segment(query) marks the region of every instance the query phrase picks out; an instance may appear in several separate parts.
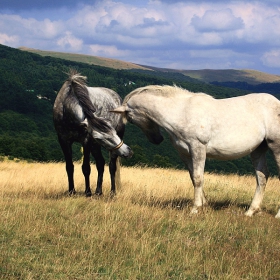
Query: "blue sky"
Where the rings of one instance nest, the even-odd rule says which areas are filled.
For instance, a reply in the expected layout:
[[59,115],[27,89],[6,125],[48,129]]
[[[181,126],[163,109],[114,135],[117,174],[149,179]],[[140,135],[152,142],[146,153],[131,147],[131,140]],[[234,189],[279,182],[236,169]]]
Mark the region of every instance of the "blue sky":
[[160,0],[108,0],[103,1],[89,0],[26,0],[22,1],[14,0],[0,0],[0,44],[17,48],[21,46],[45,50],[79,53],[118,59],[139,64],[166,68],[185,69],[252,69],[280,75],[280,0],[251,1],[197,0],[184,1]]

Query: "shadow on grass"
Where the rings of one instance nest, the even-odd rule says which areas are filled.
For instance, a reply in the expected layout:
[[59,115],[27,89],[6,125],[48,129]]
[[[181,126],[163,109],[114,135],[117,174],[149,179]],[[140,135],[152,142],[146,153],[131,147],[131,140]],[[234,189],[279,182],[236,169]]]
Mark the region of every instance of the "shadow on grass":
[[[118,195],[112,196],[109,194],[101,195],[101,196],[93,194],[91,197],[87,197],[83,191],[77,192],[73,195],[69,195],[68,191],[54,192],[47,193],[45,192],[27,190],[27,191],[15,193],[6,193],[3,197],[14,199],[20,198],[24,199],[35,198],[45,200],[53,200],[78,199],[83,198],[86,200],[98,201],[99,200],[109,202],[118,200]],[[152,196],[143,196],[135,195],[130,198],[131,203],[137,205],[141,206],[145,206],[153,208],[164,209],[168,209],[183,210],[190,211],[193,204],[193,199],[185,198],[181,197],[169,199],[163,199],[158,197]],[[228,199],[224,200],[215,201],[209,200],[207,206],[205,210],[220,211],[230,209],[235,212],[239,208],[238,212],[242,213],[248,210],[250,204],[240,203]],[[270,215],[275,216],[276,213],[274,209],[268,208],[263,205],[261,213],[266,213]],[[205,211],[202,208],[202,212]]]
[[192,200],[191,199],[183,198],[162,199],[154,196],[147,196],[139,195],[141,196],[135,195],[130,198],[132,204],[143,206],[153,207],[163,209],[170,208],[179,209],[183,209],[187,207],[189,207],[192,202]]
[[221,201],[211,201],[208,203],[209,207],[215,211],[218,211],[227,209],[234,206],[235,207],[239,208],[245,211],[248,210],[249,206],[248,204],[240,203],[236,203],[230,200],[223,200]]
[[25,191],[23,191],[15,193],[16,192],[10,193],[5,193],[5,195],[3,195],[3,197],[15,199],[19,198],[24,199],[31,199],[33,198],[47,200],[60,200],[69,198],[73,198],[86,197],[84,192],[78,192],[74,195],[68,195],[70,194],[66,191],[58,192],[52,192],[50,193],[37,191],[27,190]]
[[[142,205],[140,206],[145,205],[150,207],[154,207],[162,209],[171,208],[178,210],[189,209],[189,211],[193,204],[193,200],[192,199],[184,198],[169,199],[165,200],[159,198],[153,197],[146,198],[141,198],[137,197],[139,198],[132,198],[132,202],[133,204]],[[219,201],[209,201],[207,205],[206,209],[211,209],[215,211],[218,211],[225,210],[232,207],[240,208],[240,210],[244,211],[248,210],[249,206],[248,204],[241,203],[237,203],[230,200],[223,200]]]
[[64,192],[55,193],[45,194],[47,193],[41,194],[43,195],[38,198],[41,198],[45,200],[56,200],[75,199],[82,198],[86,200],[94,200],[98,201],[99,200],[107,202],[115,200],[117,196],[110,193],[106,193],[101,195],[98,195],[94,193],[93,192],[92,196],[86,196],[85,192],[81,191],[78,191],[74,194],[69,195],[68,191],[64,191]]

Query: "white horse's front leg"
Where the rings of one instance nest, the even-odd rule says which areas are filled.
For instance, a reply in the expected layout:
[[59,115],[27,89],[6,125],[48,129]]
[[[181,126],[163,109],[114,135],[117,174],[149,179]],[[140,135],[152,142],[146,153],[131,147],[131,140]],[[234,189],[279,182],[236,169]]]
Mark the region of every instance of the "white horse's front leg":
[[194,214],[198,213],[198,209],[201,207],[206,205],[207,203],[204,193],[203,189],[204,177],[204,169],[206,157],[205,147],[204,146],[200,146],[195,149],[191,152],[192,157],[188,159],[187,163],[190,175],[194,188],[194,202],[193,207],[190,214]]
[[207,205],[207,201],[204,194],[203,187],[203,174],[199,175],[201,176],[195,178],[193,181],[195,182],[194,185],[194,203],[193,207],[191,211],[191,214],[195,214],[198,213],[198,209],[203,206],[205,206]]

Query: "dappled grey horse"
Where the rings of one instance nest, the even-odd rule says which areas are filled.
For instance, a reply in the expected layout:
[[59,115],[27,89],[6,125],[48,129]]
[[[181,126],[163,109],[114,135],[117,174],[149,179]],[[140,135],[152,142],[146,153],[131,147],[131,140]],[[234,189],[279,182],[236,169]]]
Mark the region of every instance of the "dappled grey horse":
[[53,109],[53,115],[54,125],[57,132],[59,142],[65,157],[66,163],[66,169],[68,177],[69,189],[69,194],[75,193],[74,180],[73,176],[74,170],[74,166],[72,160],[72,146],[73,142],[78,142],[82,144],[83,148],[83,158],[82,169],[85,179],[85,190],[86,196],[91,196],[90,179],[89,179],[91,170],[90,163],[90,152],[95,160],[98,173],[97,185],[95,193],[101,196],[105,161],[101,151],[101,146],[110,151],[110,158],[109,167],[111,179],[111,192],[115,194],[115,175],[119,173],[119,165],[118,156],[125,157],[130,157],[132,153],[131,149],[122,141],[125,127],[121,117],[108,111],[122,104],[121,99],[117,93],[107,88],[91,87],[86,87],[86,78],[75,71],[71,70],[68,78],[60,90],[56,98]]
[[[123,105],[115,109],[115,113],[123,113],[125,118],[130,122],[141,128],[151,143],[158,144],[164,139],[160,132],[160,127],[164,128],[170,136],[171,141],[188,169],[194,186],[194,203],[191,213],[197,213],[198,208],[206,204],[203,188],[205,160],[209,158],[228,160],[236,159],[250,154],[256,173],[257,187],[250,207],[246,213],[247,216],[251,216],[260,209],[263,196],[269,173],[267,167],[265,155],[267,150],[271,150],[274,156],[279,170],[280,166],[280,101],[271,95],[262,93],[253,94],[225,99],[215,99],[208,95],[201,93],[193,93],[175,86],[147,86],[133,91],[123,100]],[[275,217],[280,218],[280,209]]]

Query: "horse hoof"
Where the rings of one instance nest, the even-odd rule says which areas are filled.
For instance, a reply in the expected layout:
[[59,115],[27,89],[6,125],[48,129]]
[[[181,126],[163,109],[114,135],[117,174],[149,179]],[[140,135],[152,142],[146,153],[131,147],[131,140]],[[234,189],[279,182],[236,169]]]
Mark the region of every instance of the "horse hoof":
[[98,196],[102,196],[104,194],[101,192],[95,192],[95,195]]
[[114,191],[110,191],[110,197],[112,198],[116,196],[116,192]]
[[70,191],[68,193],[69,196],[72,196],[76,194],[76,191],[74,190]]
[[255,211],[249,209],[249,210],[245,212],[245,216],[249,217],[253,217],[253,216],[255,212]]
[[253,215],[253,213],[248,211],[246,213],[245,211],[245,216],[250,217],[254,216]]
[[250,209],[245,212],[245,216],[250,217],[252,217],[254,214],[262,212],[261,211],[261,209],[259,208],[248,208]]
[[191,215],[195,215],[198,214],[198,210],[196,206],[194,209],[193,207],[190,213]]
[[91,192],[87,192],[86,195],[86,197],[91,197],[92,195],[92,193]]

